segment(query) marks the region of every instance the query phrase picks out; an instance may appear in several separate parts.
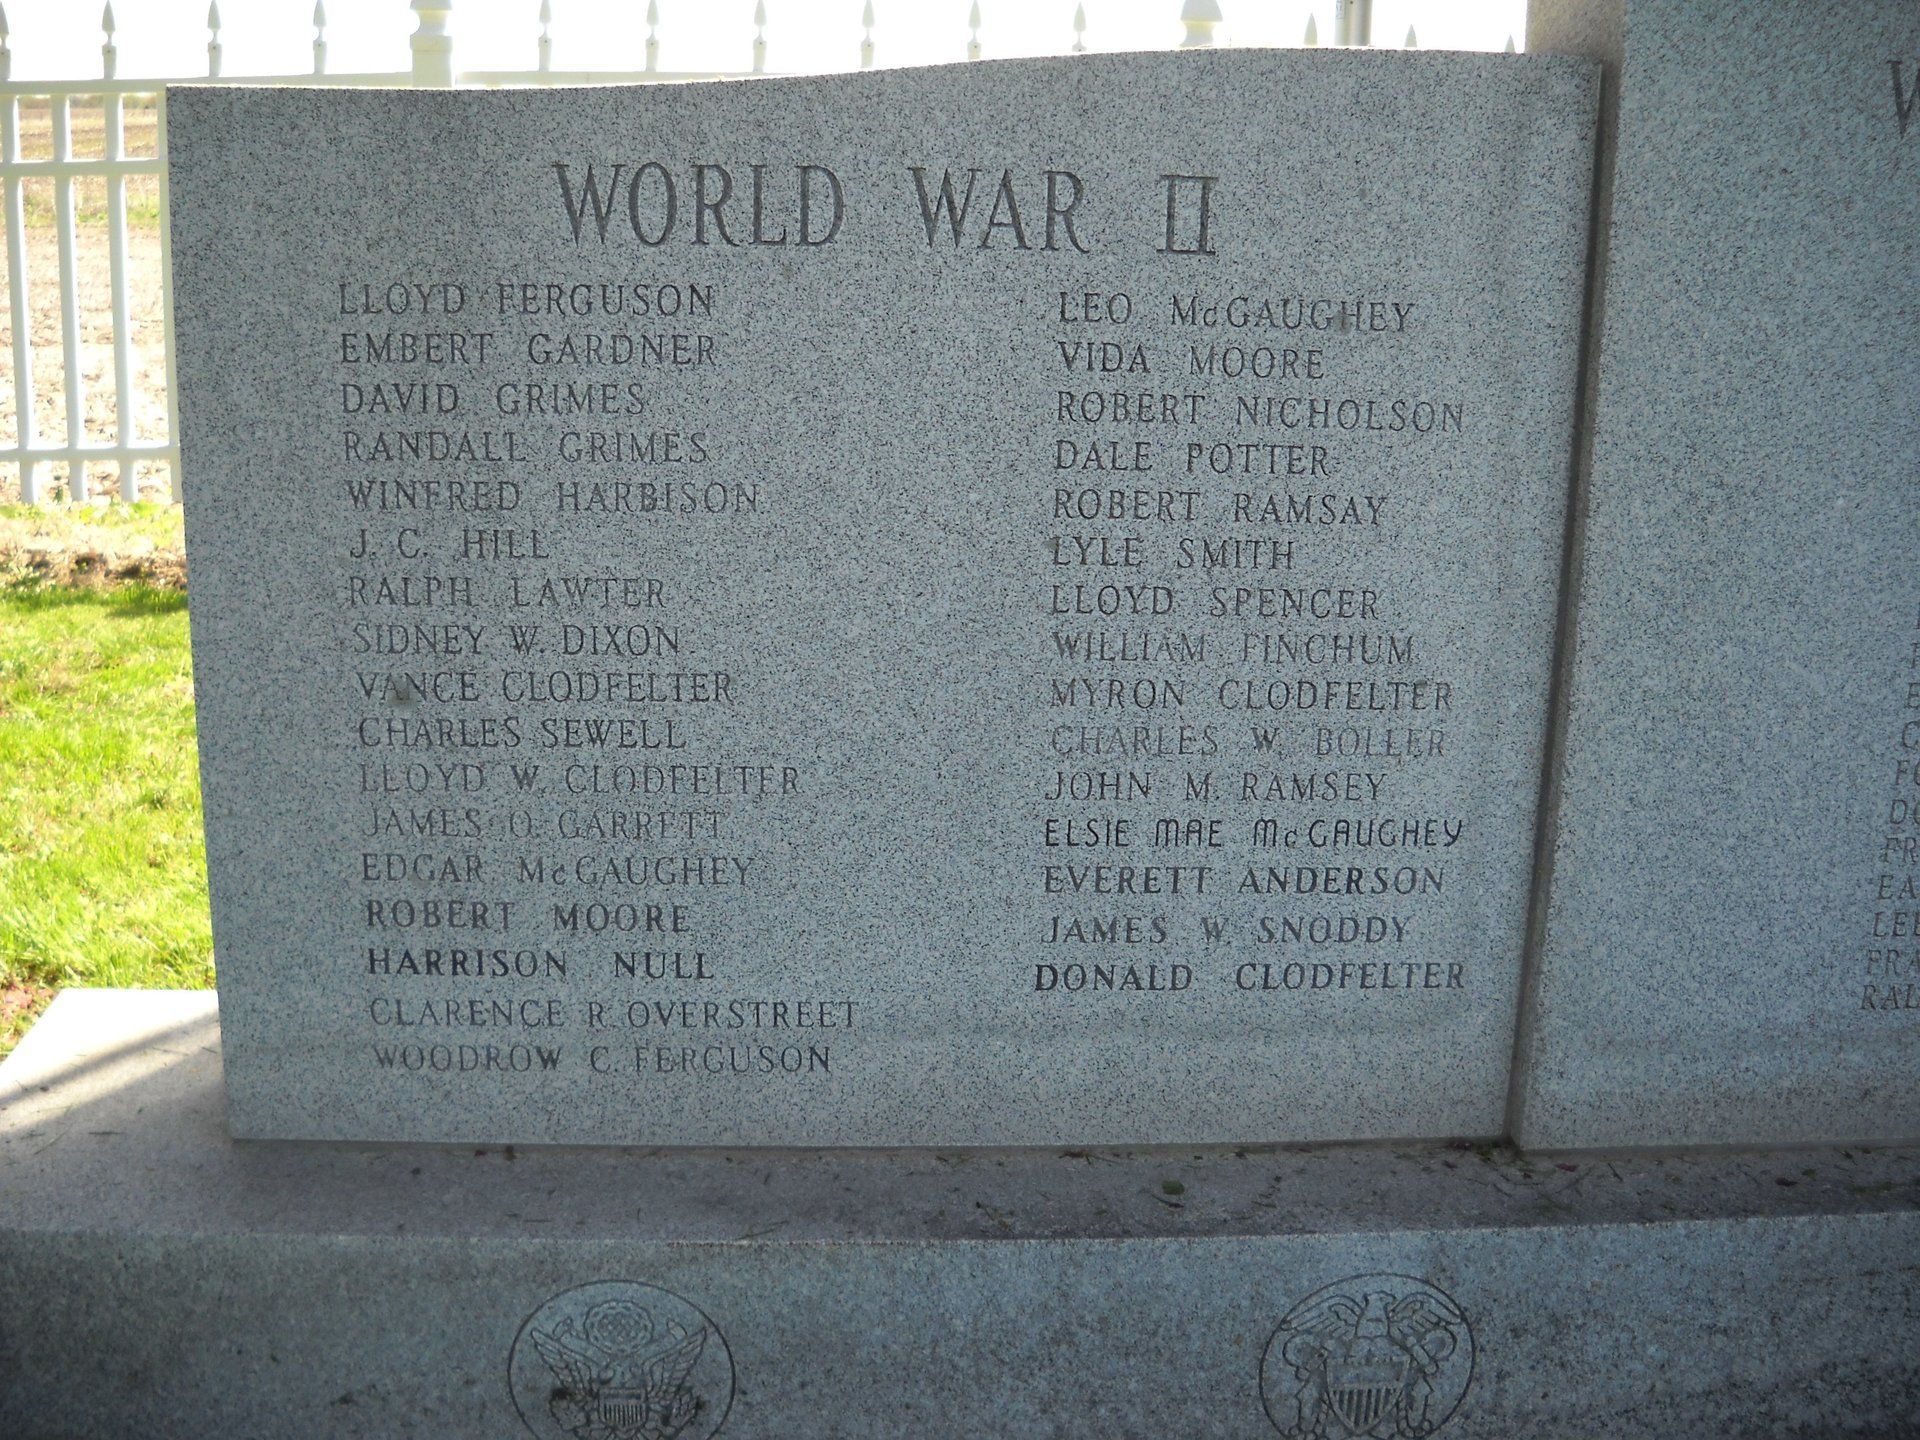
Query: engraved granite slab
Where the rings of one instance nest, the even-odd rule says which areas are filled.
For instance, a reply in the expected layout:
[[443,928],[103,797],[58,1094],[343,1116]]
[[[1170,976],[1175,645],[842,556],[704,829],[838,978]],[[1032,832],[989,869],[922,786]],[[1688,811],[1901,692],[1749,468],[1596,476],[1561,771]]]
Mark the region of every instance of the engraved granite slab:
[[1607,58],[1611,204],[1591,391],[1591,430],[1551,880],[1517,1084],[1518,1137],[1537,1146],[1848,1141],[1920,1136],[1920,588],[1920,122],[1920,8],[1899,1],[1743,6],[1636,0],[1535,5],[1530,46]]
[[1506,1099],[1572,426],[1597,72],[1570,59],[1242,52],[1039,61],[755,84],[450,94],[185,88],[171,94],[172,211],[200,735],[231,1120],[241,1137],[764,1144],[1185,1142],[1497,1134]]

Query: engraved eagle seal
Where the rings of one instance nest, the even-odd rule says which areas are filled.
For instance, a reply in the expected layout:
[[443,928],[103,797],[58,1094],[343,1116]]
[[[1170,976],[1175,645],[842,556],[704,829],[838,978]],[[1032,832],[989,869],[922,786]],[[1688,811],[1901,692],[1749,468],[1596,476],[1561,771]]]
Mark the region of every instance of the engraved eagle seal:
[[634,1281],[601,1281],[565,1291],[544,1302],[521,1326],[509,1358],[509,1379],[514,1403],[528,1429],[543,1440],[706,1440],[723,1425],[734,1394],[732,1357],[715,1323],[695,1305],[668,1290]]
[[1408,1276],[1377,1273],[1352,1276],[1315,1291],[1290,1310],[1269,1338],[1261,1366],[1261,1395],[1269,1418],[1287,1440],[1423,1440],[1441,1428],[1457,1410],[1471,1381],[1475,1356],[1471,1327],[1453,1299],[1430,1282]]

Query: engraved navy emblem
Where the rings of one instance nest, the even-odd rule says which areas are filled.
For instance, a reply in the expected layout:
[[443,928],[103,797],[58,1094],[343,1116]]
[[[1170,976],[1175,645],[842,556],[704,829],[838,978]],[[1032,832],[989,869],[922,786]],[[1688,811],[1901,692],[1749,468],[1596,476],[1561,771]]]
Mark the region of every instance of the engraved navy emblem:
[[1471,1382],[1475,1358],[1472,1334],[1464,1314],[1450,1297],[1428,1282],[1406,1276],[1378,1273],[1350,1277],[1317,1290],[1287,1313],[1269,1339],[1261,1366],[1261,1394],[1268,1416],[1287,1440],[1420,1440],[1438,1430],[1454,1415]]
[[637,1282],[603,1281],[568,1290],[551,1298],[523,1322],[509,1357],[509,1381],[515,1405],[528,1429],[543,1440],[709,1440],[724,1424],[734,1394],[733,1360],[721,1333],[705,1313],[673,1292]]

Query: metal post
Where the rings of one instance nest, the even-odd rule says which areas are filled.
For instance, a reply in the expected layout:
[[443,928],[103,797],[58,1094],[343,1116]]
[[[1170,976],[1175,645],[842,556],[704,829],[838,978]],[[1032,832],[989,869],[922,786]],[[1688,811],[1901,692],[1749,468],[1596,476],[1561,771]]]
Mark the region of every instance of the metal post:
[[1368,47],[1372,42],[1372,0],[1335,0],[1335,45]]
[[1214,42],[1213,31],[1223,18],[1217,0],[1184,0],[1180,18],[1185,32],[1180,42],[1180,48],[1196,48],[1212,46]]
[[84,460],[78,456],[85,444],[85,395],[82,385],[76,254],[77,248],[69,96],[63,93],[50,97],[54,159],[62,168],[54,178],[56,236],[59,271],[65,419],[69,498],[77,502],[89,499],[89,478]]
[[[116,419],[115,446],[122,452],[118,459],[119,495],[129,503],[138,499],[137,465],[127,452],[138,443],[132,363],[132,332],[128,283],[127,175],[117,168],[107,176],[110,295]],[[103,95],[105,158],[111,163],[125,160],[124,101],[118,91]]]
[[[169,187],[163,177],[159,190],[159,217],[160,221],[163,346],[169,447],[171,451],[170,480],[171,500],[177,504],[184,500],[184,489],[180,454],[181,446],[173,293],[173,267]],[[164,166],[169,154],[167,112],[164,92],[155,97],[157,128],[157,153]]]
[[423,88],[450,88],[453,84],[453,41],[448,27],[453,0],[411,0],[411,8],[419,16],[418,27],[411,37],[412,67],[412,84]]
[[[5,184],[5,198],[12,356],[17,443],[22,450],[32,449],[38,440],[32,367],[32,354],[25,254],[24,184],[11,167],[20,161],[18,98],[9,93],[0,109],[0,156],[9,166]],[[24,457],[19,461],[20,498],[30,505],[40,500],[41,463]],[[7,43],[8,29],[4,10],[0,8],[0,81],[10,80],[11,52]]]

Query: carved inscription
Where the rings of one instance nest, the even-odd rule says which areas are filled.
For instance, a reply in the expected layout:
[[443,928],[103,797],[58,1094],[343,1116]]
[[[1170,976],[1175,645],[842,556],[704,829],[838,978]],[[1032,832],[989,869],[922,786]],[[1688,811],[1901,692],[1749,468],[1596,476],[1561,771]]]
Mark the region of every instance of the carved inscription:
[[[403,106],[391,95],[187,96],[179,176],[188,231],[251,173],[248,224],[186,240],[184,274],[203,289],[269,274],[277,327],[249,327],[236,304],[198,307],[185,320],[188,375],[259,372],[257,424],[187,404],[210,499],[193,522],[211,833],[245,836],[213,884],[241,1132],[708,1143],[987,1143],[1477,1132],[1497,1127],[1510,1051],[1562,521],[1586,212],[1586,79],[1561,67],[1474,82],[1542,147],[1520,168],[1431,130],[1414,150],[1371,142],[1364,179],[1308,202],[1324,145],[1280,164],[1265,101],[1228,126],[1187,102],[1144,122],[1125,75],[1191,92],[1180,57],[1128,57],[1046,70],[1085,99],[1085,121],[1040,141],[967,90],[1040,83],[1041,66],[661,91],[445,97],[462,133],[429,168],[377,157]],[[368,178],[317,231],[278,155],[298,126],[258,123],[253,113],[314,113]],[[1293,56],[1217,57],[1259,82]],[[1298,103],[1292,127],[1331,126],[1338,107]]]
[[[358,749],[364,844],[350,865],[361,899],[369,1060],[385,1072],[710,1076],[756,1085],[832,1073],[869,1017],[858,996],[743,985],[726,935],[730,910],[774,871],[741,822],[811,803],[826,782],[793,748],[745,753],[730,743],[730,721],[754,703],[772,657],[738,648],[688,601],[688,572],[721,536],[774,545],[787,492],[729,432],[725,387],[742,320],[723,285],[661,274],[610,282],[542,276],[348,276],[336,285],[339,454],[352,463],[339,503],[354,521],[341,579],[342,715]],[[1458,892],[1477,839],[1465,814],[1431,798],[1456,766],[1449,731],[1484,698],[1446,663],[1446,630],[1394,563],[1434,521],[1428,498],[1374,480],[1389,449],[1443,467],[1476,441],[1477,415],[1444,373],[1401,377],[1395,351],[1450,302],[1410,292],[1202,289],[1170,267],[1164,285],[1035,290],[1038,385],[1005,396],[1039,425],[1027,522],[1041,539],[1034,597],[1033,866],[1006,882],[1032,906],[1018,989],[1054,1005],[1219,988],[1252,1007],[1306,1007],[1351,992],[1403,1007],[1475,985],[1471,961],[1429,943],[1427,909]],[[1031,177],[909,166],[914,216],[927,246],[1090,251],[1085,181],[1066,169]],[[695,166],[690,208],[660,165],[555,166],[573,243],[785,244],[755,220],[729,229],[731,169]],[[599,524],[675,529],[683,565],[610,573],[578,558],[575,536]],[[1165,175],[1160,253],[1213,256],[1215,177]],[[830,166],[800,166],[791,243],[829,245],[847,214],[846,188]]]
[[1422,799],[1449,767],[1448,730],[1474,698],[1440,657],[1445,639],[1389,558],[1419,538],[1426,500],[1373,482],[1387,446],[1440,463],[1472,439],[1470,408],[1439,375],[1403,392],[1381,382],[1398,346],[1435,305],[1411,294],[1319,294],[1305,287],[1270,292],[1075,290],[1049,295],[1050,332],[1042,342],[1058,381],[1041,399],[1049,439],[1036,459],[1050,474],[1040,648],[1048,663],[1038,889],[1047,903],[1032,990],[1059,999],[1224,986],[1252,1005],[1298,1005],[1352,990],[1411,1005],[1427,992],[1467,990],[1470,966],[1427,945],[1422,915],[1473,843],[1465,817]]
[[721,531],[759,523],[767,500],[762,480],[713,421],[703,388],[661,383],[662,371],[725,375],[727,300],[717,284],[653,277],[606,283],[542,277],[381,277],[341,280],[336,311],[342,456],[354,462],[340,502],[355,520],[341,585],[341,635],[351,669],[341,702],[356,745],[364,827],[352,874],[361,888],[369,1063],[398,1074],[479,1071],[528,1077],[582,1065],[594,1074],[722,1075],[750,1083],[831,1071],[836,1040],[858,1023],[851,996],[741,991],[720,936],[730,904],[761,882],[762,860],[733,843],[742,815],[805,800],[812,779],[802,763],[728,746],[728,717],[753,698],[756,664],[699,622],[674,574],[596,568],[568,542],[597,522],[681,527],[690,553]]
[[1920,1012],[1920,606],[1913,608],[1911,626],[1896,639],[1896,656],[1901,672],[1896,698],[1893,745],[1888,746],[1892,783],[1885,801],[1872,887],[1860,1009],[1877,1012]]

